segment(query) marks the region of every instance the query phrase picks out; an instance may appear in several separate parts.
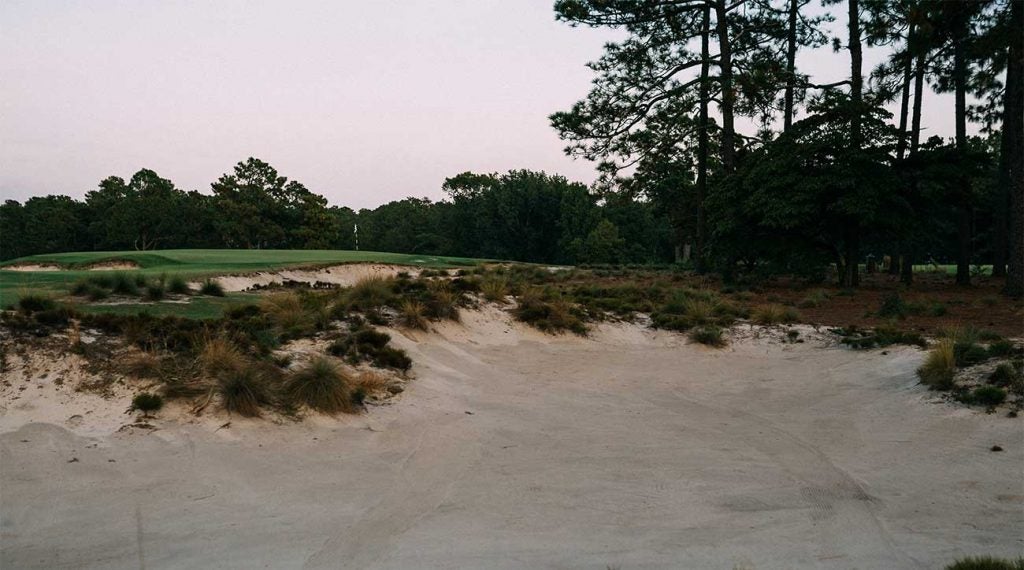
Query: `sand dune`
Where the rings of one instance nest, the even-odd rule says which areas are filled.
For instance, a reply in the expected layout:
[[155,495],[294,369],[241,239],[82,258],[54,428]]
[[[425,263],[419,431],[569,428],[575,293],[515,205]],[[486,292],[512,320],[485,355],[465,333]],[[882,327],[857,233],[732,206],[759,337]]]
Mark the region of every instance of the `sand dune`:
[[279,424],[234,418],[226,429],[221,417],[190,423],[158,418],[155,431],[121,430],[18,419],[0,423],[0,470],[4,568],[703,568],[934,568],[964,554],[1019,555],[1024,549],[1024,433],[1021,421],[945,404],[918,385],[914,373],[922,354],[914,349],[852,353],[803,328],[804,344],[787,344],[765,329],[740,329],[724,351],[690,345],[680,336],[623,324],[604,324],[589,338],[547,336],[512,322],[497,309],[466,313],[462,324],[443,323],[433,333],[394,333],[396,342],[414,357],[416,378],[396,400],[360,416]]

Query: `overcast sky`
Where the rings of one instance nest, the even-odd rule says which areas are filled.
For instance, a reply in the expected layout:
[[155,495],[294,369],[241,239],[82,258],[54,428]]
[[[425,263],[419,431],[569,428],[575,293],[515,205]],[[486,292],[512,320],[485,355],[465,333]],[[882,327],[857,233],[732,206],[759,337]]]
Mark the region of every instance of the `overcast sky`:
[[[575,28],[554,21],[552,0],[209,1],[181,2],[2,0],[0,10],[0,197],[22,200],[34,195],[57,193],[80,197],[108,175],[127,177],[145,166],[183,187],[208,192],[210,183],[245,157],[257,156],[340,206],[369,207],[409,196],[440,198],[443,178],[465,171],[490,172],[521,168],[552,171],[589,184],[595,177],[592,164],[567,158],[546,116],[567,108],[588,91],[592,74],[583,64],[600,56],[603,43],[616,37],[612,31]],[[802,64],[820,81],[837,80],[849,73],[847,56],[824,49],[800,55]],[[930,134],[952,134],[951,98],[930,100],[923,120]],[[867,54],[867,70],[881,54]]]

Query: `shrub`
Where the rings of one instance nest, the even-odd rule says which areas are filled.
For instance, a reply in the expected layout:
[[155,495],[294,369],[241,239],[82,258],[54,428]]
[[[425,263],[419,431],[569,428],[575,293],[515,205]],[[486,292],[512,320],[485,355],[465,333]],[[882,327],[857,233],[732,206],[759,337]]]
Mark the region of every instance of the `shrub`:
[[882,303],[876,314],[880,317],[889,318],[904,318],[908,312],[908,308],[906,304],[898,293],[892,293],[883,298]]
[[36,322],[42,325],[53,327],[64,326],[68,324],[71,319],[78,315],[73,308],[66,306],[58,306],[54,308],[37,312],[33,315]]
[[158,301],[164,298],[165,294],[165,286],[158,281],[155,281],[146,286],[146,292],[145,299],[152,301]]
[[404,300],[400,307],[400,318],[403,325],[409,328],[423,330],[427,330],[429,324],[426,315],[426,307],[420,302],[413,300]]
[[202,283],[198,292],[202,295],[222,297],[225,296],[225,292],[221,284],[213,279],[207,278]]
[[980,386],[974,389],[971,395],[972,401],[978,404],[993,407],[1003,402],[1006,398],[1007,394],[1005,390],[1001,387],[985,385],[987,386]]
[[1018,376],[1017,370],[1009,363],[1004,362],[998,365],[989,376],[989,382],[997,386],[1009,386]]
[[954,341],[950,338],[943,338],[937,344],[927,355],[925,361],[917,371],[919,377],[922,383],[933,389],[946,390],[952,388],[956,367]]
[[375,348],[382,348],[387,345],[390,340],[390,336],[386,333],[370,328],[364,328],[354,333],[353,338],[357,345],[368,346]]
[[999,357],[1003,357],[1011,355],[1014,350],[1014,344],[1010,341],[1006,339],[992,341],[987,351],[990,356]]
[[88,284],[82,294],[87,297],[91,301],[99,301],[108,298],[109,294],[107,290],[95,285]]
[[945,570],[1024,570],[1024,558],[1018,558],[1016,561],[988,556],[978,556],[960,559],[951,564],[946,566]]
[[145,277],[140,274],[133,278],[128,273],[119,272],[111,275],[111,289],[113,293],[117,294],[134,296],[139,294],[139,288],[147,285]]
[[726,344],[723,336],[723,332],[720,327],[712,325],[706,325],[692,329],[688,336],[691,341],[705,345],[715,347],[720,347]]
[[960,367],[969,366],[980,363],[989,358],[988,350],[975,343],[956,342],[954,346],[956,365]]
[[485,300],[498,303],[505,303],[509,290],[507,277],[498,275],[494,275],[483,280],[481,284],[481,292]]
[[549,301],[545,300],[543,291],[535,289],[529,289],[519,297],[517,306],[513,313],[516,319],[526,323],[544,332],[555,333],[568,330],[581,335],[586,334],[586,326],[575,311],[572,305],[563,299],[559,298]]
[[216,388],[221,397],[221,404],[226,411],[237,413],[246,417],[255,417],[260,415],[260,405],[270,401],[270,392],[264,375],[261,370],[250,364],[225,370],[217,379]]
[[817,289],[808,294],[806,297],[799,302],[798,306],[802,308],[814,308],[823,304],[829,297],[828,293],[821,289]]
[[382,368],[389,368],[405,372],[412,368],[412,360],[403,350],[387,346],[377,349],[372,358],[372,363],[376,366]]
[[21,296],[18,302],[18,307],[24,312],[28,313],[51,310],[56,308],[56,303],[53,299],[46,295],[37,293],[30,293]]
[[350,380],[330,358],[322,356],[318,356],[309,361],[306,365],[289,375],[284,386],[285,395],[293,401],[307,406],[323,413],[332,414],[353,409]]
[[145,416],[152,412],[158,411],[162,408],[164,403],[163,399],[160,395],[151,393],[144,392],[136,395],[132,401],[132,409],[143,412]]
[[167,283],[167,291],[173,294],[182,294],[186,295],[192,293],[185,279],[180,276],[172,276]]

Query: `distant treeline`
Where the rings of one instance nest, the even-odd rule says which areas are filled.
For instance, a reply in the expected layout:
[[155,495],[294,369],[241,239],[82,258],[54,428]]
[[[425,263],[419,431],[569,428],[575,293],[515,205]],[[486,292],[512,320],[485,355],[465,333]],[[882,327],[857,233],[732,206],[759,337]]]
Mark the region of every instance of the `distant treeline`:
[[448,196],[444,201],[410,198],[359,211],[330,205],[324,197],[281,175],[268,163],[251,157],[212,184],[212,194],[182,190],[150,169],[139,170],[129,181],[113,176],[105,179],[81,201],[65,196],[32,197],[23,204],[9,199],[0,208],[0,256],[5,260],[34,254],[75,251],[145,250],[187,248],[355,249],[358,225],[358,247],[363,250],[489,258],[548,263],[639,263],[672,261],[675,241],[668,216],[647,203],[614,194],[605,198],[584,186],[554,175],[522,170],[501,175],[464,173],[446,180],[443,187]]

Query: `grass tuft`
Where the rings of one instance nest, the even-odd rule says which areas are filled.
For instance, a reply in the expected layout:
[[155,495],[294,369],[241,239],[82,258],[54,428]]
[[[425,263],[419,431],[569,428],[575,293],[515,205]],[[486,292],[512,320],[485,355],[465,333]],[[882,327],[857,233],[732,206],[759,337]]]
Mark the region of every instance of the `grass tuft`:
[[327,414],[352,411],[355,407],[352,397],[351,381],[330,358],[323,356],[316,356],[305,365],[289,375],[286,381],[284,391],[287,397],[293,401]]
[[795,309],[776,303],[771,303],[758,306],[752,311],[751,318],[755,323],[763,325],[773,325],[782,323],[787,324],[795,323],[800,319],[800,315]]
[[693,329],[689,332],[688,336],[691,341],[708,346],[715,347],[720,347],[725,346],[726,342],[723,336],[723,331],[720,327],[713,325],[705,325]]
[[988,556],[975,556],[959,559],[949,565],[944,570],[1024,570],[1024,558],[1019,558],[1016,560],[1012,560]]
[[132,401],[132,410],[141,411],[145,415],[159,410],[163,407],[164,401],[161,395],[144,392],[136,395]]
[[428,330],[429,322],[426,316],[426,307],[421,303],[417,301],[408,299],[403,301],[400,307],[400,319],[403,326],[413,329]]
[[221,297],[225,296],[225,292],[222,285],[217,281],[208,278],[202,282],[199,291],[201,295]]
[[923,364],[917,371],[918,376],[923,384],[937,390],[947,390],[953,388],[953,381],[956,369],[955,341],[951,338],[943,338],[929,352]]

